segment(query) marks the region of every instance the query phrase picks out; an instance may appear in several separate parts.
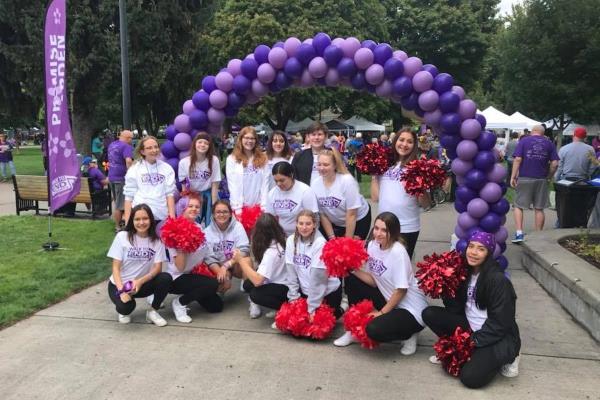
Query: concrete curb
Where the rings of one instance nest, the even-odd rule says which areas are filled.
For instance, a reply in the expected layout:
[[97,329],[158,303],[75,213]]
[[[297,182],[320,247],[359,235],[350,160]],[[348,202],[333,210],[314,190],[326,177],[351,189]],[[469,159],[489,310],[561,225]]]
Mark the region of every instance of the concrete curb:
[[[581,234],[581,229],[561,229],[552,231],[534,232],[527,235],[527,240],[523,244],[522,264],[525,268],[573,317],[587,329],[595,340],[600,341],[600,270],[568,251],[558,244],[558,241],[569,236]],[[592,230],[591,234],[600,234],[600,230]]]

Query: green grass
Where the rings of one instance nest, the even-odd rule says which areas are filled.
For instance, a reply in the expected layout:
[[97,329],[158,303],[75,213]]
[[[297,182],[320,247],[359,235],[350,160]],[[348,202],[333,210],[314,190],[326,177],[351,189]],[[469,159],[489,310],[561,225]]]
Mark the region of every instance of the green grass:
[[16,169],[17,175],[44,175],[43,161],[43,157],[39,146],[34,146],[30,147],[21,147],[19,153],[17,150],[13,150],[13,157]]
[[359,184],[360,192],[365,198],[366,199],[370,199],[370,190],[371,176],[367,175],[362,175],[361,177],[361,181]]
[[5,327],[106,278],[110,275],[111,264],[105,256],[114,236],[113,231],[113,224],[111,220],[97,221],[53,218],[53,241],[57,241],[64,250],[50,252],[40,251],[41,245],[47,241],[48,218],[37,216],[0,216],[0,232],[4,233],[0,246],[2,257],[0,264],[0,327]]

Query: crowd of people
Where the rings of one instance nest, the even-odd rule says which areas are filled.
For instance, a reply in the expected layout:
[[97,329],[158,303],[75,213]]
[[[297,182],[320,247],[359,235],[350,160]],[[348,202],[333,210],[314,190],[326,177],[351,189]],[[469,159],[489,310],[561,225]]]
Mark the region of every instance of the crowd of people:
[[[464,256],[469,272],[455,299],[444,299],[445,307],[430,307],[414,276],[411,260],[420,229],[420,211],[432,201],[428,194],[417,197],[409,196],[397,179],[405,165],[419,155],[418,134],[408,129],[397,132],[388,143],[394,155],[393,165],[380,176],[372,177],[371,201],[379,203],[379,214],[371,224],[371,206],[360,193],[356,175],[349,172],[344,159],[345,148],[357,145],[329,138],[326,125],[315,123],[309,128],[304,148],[294,152],[287,134],[274,131],[262,150],[256,130],[249,126],[241,129],[225,161],[225,177],[221,173],[212,138],[201,132],[193,140],[191,155],[181,160],[176,174],[172,167],[161,160],[158,140],[150,136],[141,139],[134,154],[130,144],[131,132],[125,131],[108,147],[109,179],[116,205],[114,219],[117,232],[108,254],[112,261],[112,272],[107,289],[121,323],[129,323],[138,298],[146,298],[150,308],[146,313],[147,321],[161,327],[168,323],[159,311],[168,294],[175,294],[171,307],[175,319],[181,323],[192,322],[188,310],[196,303],[212,314],[225,310],[233,278],[242,279],[242,288],[248,295],[250,318],[258,318],[264,313],[272,316],[285,302],[306,297],[310,319],[322,302],[332,307],[336,318],[342,317],[347,307],[343,298],[351,305],[369,298],[375,307],[366,329],[368,337],[379,342],[402,341],[401,354],[410,355],[416,353],[418,333],[429,326],[438,336],[450,333],[458,326],[470,329],[476,347],[470,360],[463,367],[459,378],[468,387],[483,387],[499,372],[508,377],[518,374],[520,342],[515,316],[516,294],[493,257],[495,245],[494,235],[481,232],[474,233]],[[368,261],[344,280],[329,276],[321,257],[326,241],[338,237],[365,239]],[[192,252],[166,247],[160,239],[161,226],[168,217],[181,217],[203,229],[206,241]],[[239,220],[244,208],[258,205],[263,212],[248,235]],[[348,331],[332,343],[340,348],[356,341]],[[223,179],[228,181],[229,200],[220,198],[218,187]],[[434,355],[430,362],[440,362]]]

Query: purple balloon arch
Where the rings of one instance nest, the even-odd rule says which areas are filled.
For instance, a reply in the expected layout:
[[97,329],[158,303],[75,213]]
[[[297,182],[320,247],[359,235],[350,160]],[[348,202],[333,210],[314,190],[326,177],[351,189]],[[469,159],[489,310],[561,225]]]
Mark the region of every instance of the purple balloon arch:
[[290,87],[341,86],[365,91],[390,100],[401,108],[404,115],[421,121],[432,127],[440,136],[440,141],[452,161],[452,169],[457,179],[455,210],[459,213],[454,233],[458,236],[457,250],[464,251],[469,236],[477,229],[495,234],[497,245],[494,255],[504,270],[509,263],[504,255],[508,233],[504,225],[510,206],[503,196],[507,188],[505,184],[506,169],[499,161],[499,155],[494,148],[496,137],[492,132],[485,130],[486,121],[483,115],[477,113],[477,103],[466,97],[464,89],[455,85],[451,75],[439,71],[434,65],[424,64],[418,57],[409,57],[403,50],[395,50],[388,44],[365,40],[361,42],[355,37],[331,39],[326,33],[320,33],[301,42],[297,37],[291,37],[270,47],[262,43],[242,60],[234,58],[214,76],[210,75],[201,79],[201,87],[182,107],[183,111],[166,130],[167,141],[161,146],[163,157],[176,171],[179,160],[189,154],[192,139],[199,130],[218,136],[225,117],[234,117],[245,104],[255,104],[270,93],[277,93]]

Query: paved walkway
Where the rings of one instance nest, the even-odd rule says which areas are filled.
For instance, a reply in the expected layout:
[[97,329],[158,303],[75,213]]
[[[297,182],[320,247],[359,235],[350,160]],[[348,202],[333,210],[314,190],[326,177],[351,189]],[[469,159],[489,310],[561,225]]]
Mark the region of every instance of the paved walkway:
[[[330,340],[319,342],[295,339],[270,330],[271,319],[248,319],[246,297],[236,291],[226,297],[226,310],[220,315],[209,315],[194,306],[190,314],[195,320],[189,325],[176,323],[169,307],[162,312],[170,324],[163,329],[144,323],[145,302],[140,301],[131,325],[120,325],[106,294],[106,283],[91,287],[0,332],[0,386],[2,399],[121,399],[130,398],[153,399],[378,399],[402,398],[423,399],[541,399],[599,399],[600,347],[520,266],[520,247],[509,244],[507,253],[512,277],[518,296],[517,315],[522,337],[521,373],[518,378],[508,379],[500,376],[488,387],[476,391],[465,389],[459,381],[445,374],[440,367],[427,362],[435,336],[427,329],[420,335],[418,352],[412,357],[401,357],[398,344],[384,345],[371,352],[356,346],[340,349],[333,346]],[[455,215],[451,205],[444,205],[422,215],[423,226],[414,259],[420,259],[424,254],[447,249]],[[6,184],[2,184],[0,202],[4,201]],[[530,230],[533,215],[525,213]],[[338,325],[336,336],[342,332]]]

